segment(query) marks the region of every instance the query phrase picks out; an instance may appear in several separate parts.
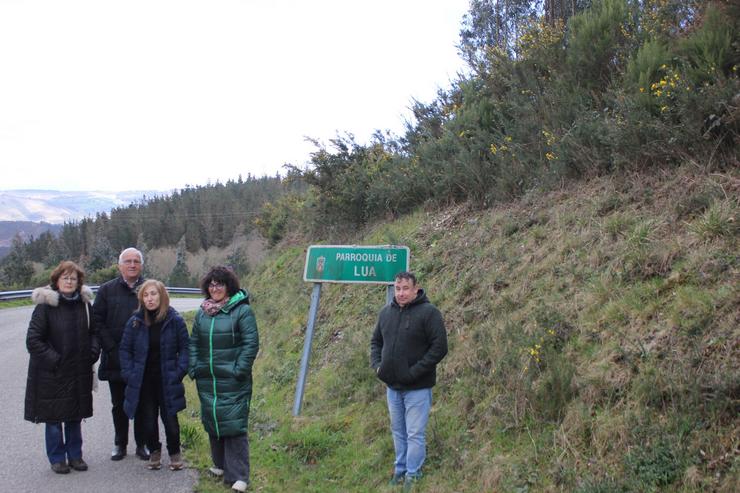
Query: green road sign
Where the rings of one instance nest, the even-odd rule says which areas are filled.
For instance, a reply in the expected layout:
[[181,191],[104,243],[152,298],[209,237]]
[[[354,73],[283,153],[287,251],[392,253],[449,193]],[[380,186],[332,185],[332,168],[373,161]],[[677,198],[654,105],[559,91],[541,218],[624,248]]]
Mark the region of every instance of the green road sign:
[[391,245],[376,246],[328,245],[313,245],[308,248],[304,273],[304,281],[309,282],[358,283],[367,283],[390,284],[394,282],[394,278],[397,273],[409,270],[410,251],[408,247]]

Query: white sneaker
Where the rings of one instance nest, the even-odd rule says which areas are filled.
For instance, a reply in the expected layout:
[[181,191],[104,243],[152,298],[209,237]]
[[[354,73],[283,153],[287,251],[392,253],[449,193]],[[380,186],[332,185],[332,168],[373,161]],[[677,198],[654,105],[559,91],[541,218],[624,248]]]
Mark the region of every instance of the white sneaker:
[[232,486],[232,490],[240,492],[245,492],[247,489],[247,483],[241,480],[237,480]]
[[214,476],[219,477],[223,476],[224,472],[224,470],[216,467],[210,467],[208,472]]

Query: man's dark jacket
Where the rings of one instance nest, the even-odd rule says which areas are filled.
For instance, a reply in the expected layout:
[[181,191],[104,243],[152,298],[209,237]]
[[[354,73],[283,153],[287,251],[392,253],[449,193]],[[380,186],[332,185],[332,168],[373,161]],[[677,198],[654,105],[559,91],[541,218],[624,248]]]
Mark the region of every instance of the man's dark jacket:
[[376,370],[378,378],[394,390],[403,391],[434,387],[436,380],[436,366],[447,353],[447,338],[442,316],[438,309],[430,303],[424,291],[420,289],[415,299],[404,307],[399,306],[395,299],[381,310],[371,341],[371,367]]
[[124,278],[120,276],[115,279],[109,281],[100,286],[93,304],[93,316],[99,335],[102,348],[101,362],[99,368],[99,379],[120,382],[124,382],[121,373],[119,354],[119,347],[126,323],[138,308],[137,289],[145,279],[139,277],[133,288],[129,287]]

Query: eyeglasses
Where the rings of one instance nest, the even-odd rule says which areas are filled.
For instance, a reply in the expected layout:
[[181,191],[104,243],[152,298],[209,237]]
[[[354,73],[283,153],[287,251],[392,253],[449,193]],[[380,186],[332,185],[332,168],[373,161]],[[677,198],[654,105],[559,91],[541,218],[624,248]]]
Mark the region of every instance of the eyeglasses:
[[210,283],[209,283],[208,287],[214,289],[222,289],[226,286],[224,285],[226,284],[217,282],[212,282]]

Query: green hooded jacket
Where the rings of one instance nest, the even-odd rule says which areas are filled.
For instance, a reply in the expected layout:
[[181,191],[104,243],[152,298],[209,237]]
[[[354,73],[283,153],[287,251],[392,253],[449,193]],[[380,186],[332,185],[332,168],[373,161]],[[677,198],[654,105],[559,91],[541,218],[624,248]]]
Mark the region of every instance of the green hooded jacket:
[[259,339],[256,321],[245,290],[240,290],[230,298],[228,302],[213,318],[200,309],[196,315],[189,343],[189,375],[195,381],[201,404],[201,419],[205,429],[210,435],[218,438],[246,434],[252,389],[252,366],[259,349]]

